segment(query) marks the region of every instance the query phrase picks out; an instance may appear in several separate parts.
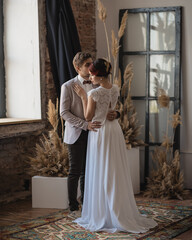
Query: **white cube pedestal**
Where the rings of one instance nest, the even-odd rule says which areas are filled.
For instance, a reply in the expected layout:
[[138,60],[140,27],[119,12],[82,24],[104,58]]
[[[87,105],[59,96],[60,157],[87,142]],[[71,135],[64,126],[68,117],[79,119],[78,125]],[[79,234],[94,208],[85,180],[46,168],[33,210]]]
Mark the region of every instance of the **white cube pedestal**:
[[64,209],[68,208],[68,200],[67,181],[67,177],[49,177],[35,176],[33,177],[32,178],[32,207],[35,208],[53,208]]
[[139,152],[139,148],[133,148],[129,150],[128,151],[128,159],[130,168],[130,172],[132,181],[133,189],[134,194],[139,194],[140,192],[140,163]]

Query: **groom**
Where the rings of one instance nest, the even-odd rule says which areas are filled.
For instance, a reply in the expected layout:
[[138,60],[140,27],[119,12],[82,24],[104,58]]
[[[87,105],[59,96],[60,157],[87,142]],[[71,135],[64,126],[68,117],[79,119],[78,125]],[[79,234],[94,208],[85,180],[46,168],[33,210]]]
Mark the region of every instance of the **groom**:
[[[82,103],[81,98],[77,95],[73,89],[73,85],[76,83],[78,84],[87,92],[94,87],[89,79],[89,65],[93,62],[92,57],[89,53],[85,52],[78,52],[75,56],[73,60],[73,65],[78,74],[76,77],[70,80],[63,84],[61,88],[60,109],[60,113],[61,117],[65,120],[65,125],[64,142],[68,144],[69,161],[70,169],[69,167],[68,184],[68,193],[70,213],[71,217],[76,218],[80,216],[79,208],[79,204],[77,200],[77,192],[79,177],[80,179],[81,200],[83,203],[84,189],[85,168],[86,158],[87,140],[88,134],[88,130],[94,131],[101,127],[100,122],[86,122],[84,116]],[[107,119],[110,120],[117,118],[118,113],[114,111],[108,113]]]

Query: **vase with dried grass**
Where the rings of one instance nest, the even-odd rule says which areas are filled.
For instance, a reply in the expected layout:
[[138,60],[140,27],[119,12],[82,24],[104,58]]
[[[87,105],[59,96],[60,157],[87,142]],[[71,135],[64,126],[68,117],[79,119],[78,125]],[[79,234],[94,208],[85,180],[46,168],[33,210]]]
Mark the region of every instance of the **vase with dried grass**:
[[41,139],[40,140],[40,144],[36,144],[35,152],[35,156],[31,157],[29,157],[30,163],[30,168],[29,173],[32,175],[46,176],[59,177],[66,177],[68,174],[69,164],[68,157],[68,153],[67,146],[63,143],[61,138],[58,135],[57,130],[59,121],[58,114],[58,101],[57,99],[56,108],[53,103],[49,99],[48,106],[47,118],[50,123],[52,127],[52,129],[48,131],[48,136],[43,135]]
[[68,206],[68,200],[67,179],[69,166],[67,146],[63,143],[57,132],[59,120],[58,115],[58,99],[56,105],[56,107],[49,99],[48,106],[47,119],[51,125],[52,129],[48,131],[48,135],[43,134],[42,138],[40,140],[40,144],[36,144],[35,153],[34,157],[29,157],[30,167],[29,172],[32,177],[32,208],[55,208],[66,209]]

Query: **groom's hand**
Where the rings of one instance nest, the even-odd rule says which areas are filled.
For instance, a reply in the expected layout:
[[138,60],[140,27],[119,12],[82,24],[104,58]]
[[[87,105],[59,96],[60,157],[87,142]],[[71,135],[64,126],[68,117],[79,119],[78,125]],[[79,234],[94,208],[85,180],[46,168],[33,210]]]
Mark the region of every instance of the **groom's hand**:
[[95,131],[95,132],[98,130],[95,130],[101,127],[101,122],[94,121],[96,122],[88,122],[88,130]]

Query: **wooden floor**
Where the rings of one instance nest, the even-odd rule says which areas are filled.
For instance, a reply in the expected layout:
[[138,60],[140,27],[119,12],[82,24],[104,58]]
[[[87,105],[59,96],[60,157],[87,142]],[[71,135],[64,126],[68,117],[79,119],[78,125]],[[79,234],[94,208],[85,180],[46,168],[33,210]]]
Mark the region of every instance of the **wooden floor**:
[[[58,211],[57,209],[42,209],[32,208],[31,198],[26,200],[23,200],[12,203],[10,203],[6,205],[1,206],[0,211],[0,226],[6,226],[14,224],[39,217],[42,216]],[[174,238],[176,240],[192,240],[192,230],[190,230]],[[192,206],[192,193],[191,193],[187,200],[182,201],[178,201],[177,205],[178,204],[188,206]],[[136,198],[146,200],[142,195],[137,195]],[[159,200],[160,202],[164,202],[164,200]],[[169,200],[170,202],[173,200]]]

